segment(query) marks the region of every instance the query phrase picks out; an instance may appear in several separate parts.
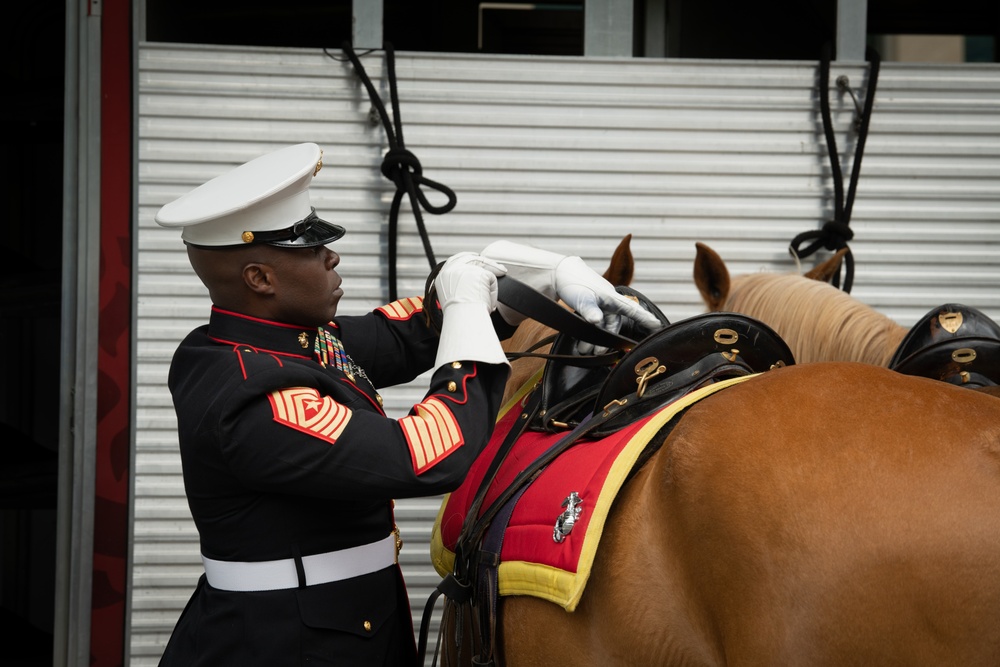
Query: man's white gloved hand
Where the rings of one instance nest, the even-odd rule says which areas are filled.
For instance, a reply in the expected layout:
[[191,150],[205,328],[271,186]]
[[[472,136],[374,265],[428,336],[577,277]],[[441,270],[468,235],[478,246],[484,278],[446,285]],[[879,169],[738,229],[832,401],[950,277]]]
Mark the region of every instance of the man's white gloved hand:
[[506,357],[500,345],[490,316],[497,304],[497,277],[505,274],[505,268],[491,259],[467,252],[454,255],[445,262],[435,279],[438,301],[442,310],[442,327],[435,367],[456,361],[481,361],[487,363],[507,363]]
[[[634,301],[618,293],[608,281],[589,267],[580,257],[563,255],[507,241],[496,241],[485,248],[482,255],[500,262],[506,267],[508,275],[550,297],[561,299],[582,317],[592,323],[614,333],[620,330],[623,317],[630,318],[643,328],[655,330],[662,326],[658,319]],[[511,324],[518,324],[524,317],[500,304],[499,309],[502,316]],[[577,351],[586,354],[593,352],[593,347],[582,341]]]
[[488,313],[493,311],[497,304],[497,277],[505,275],[506,271],[502,265],[484,256],[469,252],[463,252],[450,257],[443,265],[435,280],[438,300],[443,310],[456,303],[474,303],[485,304]]

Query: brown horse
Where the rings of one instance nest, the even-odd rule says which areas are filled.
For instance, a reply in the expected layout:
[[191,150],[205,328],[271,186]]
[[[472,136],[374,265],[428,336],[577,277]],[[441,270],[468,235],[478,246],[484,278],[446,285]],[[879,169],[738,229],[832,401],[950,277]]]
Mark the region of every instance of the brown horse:
[[816,363],[773,370],[704,399],[686,411],[660,448],[622,489],[608,517],[586,589],[574,612],[535,597],[505,596],[499,603],[498,663],[509,666],[718,665],[1000,665],[1000,403],[992,398],[942,383],[856,363]]
[[[607,518],[586,588],[574,612],[534,596],[502,596],[498,605],[497,655],[500,666],[744,665],[1000,665],[1000,483],[1000,402],[974,391],[861,363],[827,362],[778,368],[714,394],[689,408],[677,422],[666,427],[663,444],[622,488]],[[443,628],[445,651],[454,638]]]

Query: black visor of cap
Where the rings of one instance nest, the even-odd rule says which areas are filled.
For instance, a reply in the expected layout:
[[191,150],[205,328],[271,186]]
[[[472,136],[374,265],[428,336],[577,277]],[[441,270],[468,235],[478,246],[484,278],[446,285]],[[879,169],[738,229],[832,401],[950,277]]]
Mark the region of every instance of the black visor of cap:
[[263,231],[243,231],[241,242],[225,245],[212,244],[207,245],[184,240],[187,245],[208,249],[224,249],[266,244],[278,247],[297,248],[305,248],[328,244],[338,240],[347,233],[344,227],[323,220],[318,217],[314,209],[307,217],[284,229]]
[[319,218],[313,209],[309,216],[288,228],[269,231],[253,232],[253,238],[244,244],[266,244],[274,246],[296,248],[312,247],[331,243],[343,237],[346,231],[342,226],[327,222]]

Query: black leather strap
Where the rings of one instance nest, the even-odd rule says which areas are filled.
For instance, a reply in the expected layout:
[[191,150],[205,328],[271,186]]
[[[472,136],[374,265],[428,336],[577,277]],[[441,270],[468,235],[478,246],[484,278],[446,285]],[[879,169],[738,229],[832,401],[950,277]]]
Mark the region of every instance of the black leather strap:
[[626,351],[635,346],[636,341],[610,332],[595,325],[575,313],[523,283],[508,276],[504,276],[498,279],[498,300],[519,313],[575,338],[599,346]]

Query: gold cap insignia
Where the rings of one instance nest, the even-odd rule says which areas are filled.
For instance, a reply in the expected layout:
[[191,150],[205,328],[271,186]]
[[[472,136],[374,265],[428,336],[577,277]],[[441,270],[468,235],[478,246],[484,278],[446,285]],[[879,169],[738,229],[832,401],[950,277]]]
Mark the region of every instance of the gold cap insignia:
[[254,240],[254,236],[253,232],[249,231],[244,231],[241,236],[243,243],[250,243]]
[[324,151],[320,150],[320,158],[317,162],[314,171],[313,176],[315,177],[323,167],[323,163],[322,158],[323,152]]

